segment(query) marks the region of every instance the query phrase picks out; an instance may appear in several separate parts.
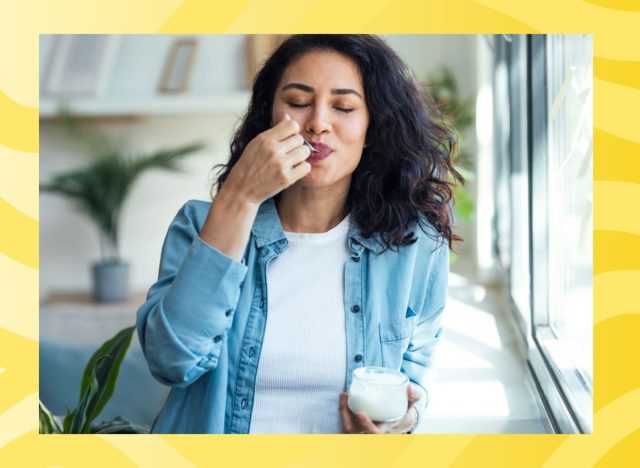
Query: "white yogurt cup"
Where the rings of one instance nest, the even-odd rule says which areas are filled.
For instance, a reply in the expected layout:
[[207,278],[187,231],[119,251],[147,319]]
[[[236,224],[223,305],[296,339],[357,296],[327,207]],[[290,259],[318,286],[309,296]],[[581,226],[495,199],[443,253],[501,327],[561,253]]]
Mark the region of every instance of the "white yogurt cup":
[[400,372],[382,367],[368,366],[358,368],[353,371],[352,380],[349,390],[348,407],[353,412],[365,412],[373,421],[386,422],[398,420],[406,414],[408,407],[408,399],[407,390],[409,383],[408,378]]

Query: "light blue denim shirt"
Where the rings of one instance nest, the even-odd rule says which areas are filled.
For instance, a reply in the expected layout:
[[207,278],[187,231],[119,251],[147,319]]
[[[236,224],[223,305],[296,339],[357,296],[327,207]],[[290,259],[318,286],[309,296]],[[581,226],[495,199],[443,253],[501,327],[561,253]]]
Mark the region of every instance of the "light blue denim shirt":
[[[266,269],[268,262],[288,247],[274,202],[271,198],[260,206],[242,262],[232,259],[204,242],[199,236],[211,204],[203,201],[189,201],[181,209],[169,227],[162,250],[158,280],[149,290],[147,299],[137,313],[137,332],[151,372],[160,382],[173,387],[152,428],[153,433],[248,433],[254,397],[254,388],[267,316]],[[416,405],[420,416],[427,403],[429,374],[433,366],[433,352],[441,333],[440,321],[447,293],[448,261],[448,246],[446,242],[438,243],[420,229],[416,229],[417,242],[394,251],[385,251],[375,237],[364,239],[356,225],[351,224],[347,241],[351,254],[345,265],[344,307],[346,316],[347,356],[347,390],[354,368],[367,365],[384,366],[402,371],[424,394]]]

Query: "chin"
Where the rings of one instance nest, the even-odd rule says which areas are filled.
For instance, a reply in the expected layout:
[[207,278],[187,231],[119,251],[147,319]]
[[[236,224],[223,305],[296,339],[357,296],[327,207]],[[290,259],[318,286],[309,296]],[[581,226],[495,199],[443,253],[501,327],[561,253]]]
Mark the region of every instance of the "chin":
[[344,176],[338,177],[335,175],[332,177],[327,177],[327,173],[322,175],[317,173],[314,174],[314,169],[307,176],[295,183],[307,189],[318,189],[341,186],[345,183],[350,183],[350,177],[346,177]]
[[323,188],[332,185],[332,181],[319,177],[313,177],[313,173],[306,176],[298,182],[302,187],[307,188]]

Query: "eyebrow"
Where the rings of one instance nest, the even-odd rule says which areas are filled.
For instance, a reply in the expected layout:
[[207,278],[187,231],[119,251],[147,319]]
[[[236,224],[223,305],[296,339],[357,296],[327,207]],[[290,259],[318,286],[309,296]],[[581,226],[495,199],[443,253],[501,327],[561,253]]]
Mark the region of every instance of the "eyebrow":
[[[288,89],[296,89],[307,92],[311,93],[315,91],[313,87],[299,83],[290,83],[284,86],[282,89],[284,91]],[[347,88],[335,88],[331,90],[331,95],[346,95],[353,94],[359,97],[364,100],[361,94],[353,89]]]

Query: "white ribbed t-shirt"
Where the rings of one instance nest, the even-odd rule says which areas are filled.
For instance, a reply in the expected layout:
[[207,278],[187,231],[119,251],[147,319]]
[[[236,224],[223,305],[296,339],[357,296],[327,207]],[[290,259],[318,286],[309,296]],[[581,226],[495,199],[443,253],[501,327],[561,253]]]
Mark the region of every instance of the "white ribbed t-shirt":
[[250,429],[250,433],[341,433],[341,423],[339,413],[339,393],[344,390],[346,382],[346,341],[344,295],[344,267],[349,254],[347,242],[350,219],[348,215],[343,221],[326,233],[285,233],[289,247],[267,265],[268,310],[265,333],[257,371],[254,400]]

